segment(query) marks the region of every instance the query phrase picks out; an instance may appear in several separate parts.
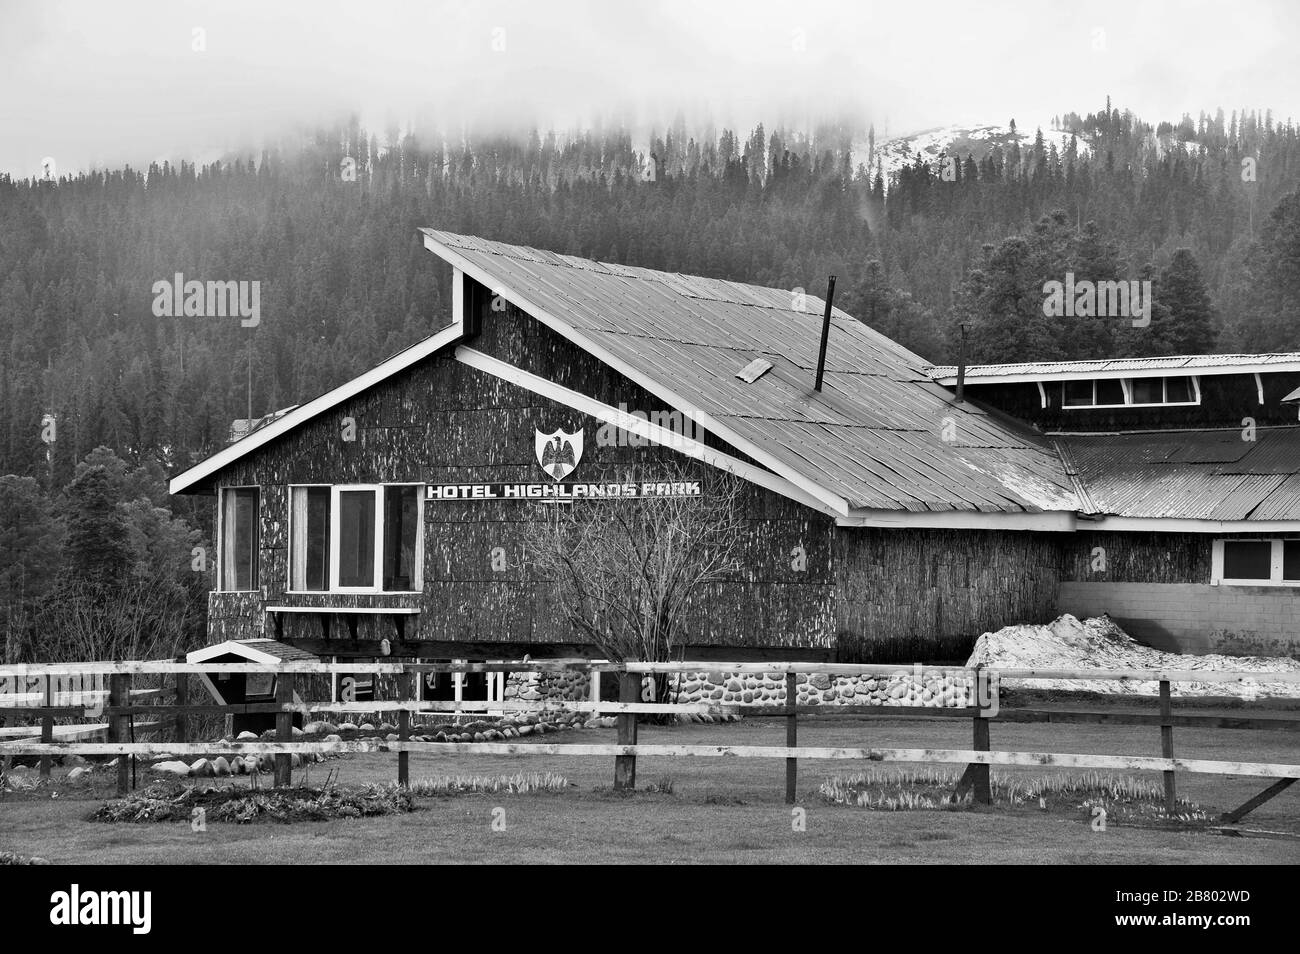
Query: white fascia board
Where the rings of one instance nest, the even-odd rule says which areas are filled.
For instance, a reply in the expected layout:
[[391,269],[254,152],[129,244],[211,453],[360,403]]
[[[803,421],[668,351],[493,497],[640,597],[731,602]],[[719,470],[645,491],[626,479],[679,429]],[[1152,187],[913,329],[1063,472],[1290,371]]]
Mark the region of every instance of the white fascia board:
[[[981,375],[972,375],[970,367],[966,369],[965,385],[1019,383],[1128,378],[1173,377],[1192,377],[1208,375],[1248,375],[1300,371],[1300,361],[1261,365],[1221,366],[1195,366],[1172,368],[1140,368],[1087,371],[1028,372]],[[936,383],[946,386],[956,386],[956,374],[931,379]]]
[[[330,614],[393,615],[419,615],[422,611],[417,607],[345,607],[326,605],[313,606],[303,605],[272,605],[264,607],[266,613]],[[317,591],[298,591],[315,596],[348,596],[356,594],[348,591]]]
[[370,370],[338,387],[321,395],[263,427],[258,429],[175,477],[169,482],[169,492],[176,495],[292,429],[439,351],[463,337],[461,314],[453,314],[453,324],[393,356]]
[[461,255],[430,236],[427,232],[422,232],[426,248],[490,290],[510,302],[566,339],[671,406],[687,414],[706,429],[817,499],[833,512],[841,516],[849,514],[849,506],[845,499],[822,487],[742,437],[655,379],[640,372],[589,339],[569,324],[560,320]]
[[186,657],[187,663],[202,663],[223,655],[231,654],[240,656],[254,663],[260,663],[274,665],[281,662],[280,658],[235,640],[225,642],[188,653]]
[[1073,532],[1079,525],[1074,511],[1049,511],[1032,513],[962,511],[921,511],[862,509],[836,519],[837,526],[903,529],[920,528],[973,530],[981,529],[1056,532]]
[[610,406],[462,344],[455,349],[455,358],[468,366],[501,379],[654,443],[669,448],[721,470],[733,472],[736,476],[828,515],[837,515],[826,504],[780,476],[744,462],[640,417]]
[[1094,529],[1100,531],[1139,532],[1166,532],[1219,534],[1236,533],[1300,533],[1300,520],[1250,520],[1222,521],[1188,518],[1147,518],[1111,516],[1093,521],[1080,521],[1080,529]]

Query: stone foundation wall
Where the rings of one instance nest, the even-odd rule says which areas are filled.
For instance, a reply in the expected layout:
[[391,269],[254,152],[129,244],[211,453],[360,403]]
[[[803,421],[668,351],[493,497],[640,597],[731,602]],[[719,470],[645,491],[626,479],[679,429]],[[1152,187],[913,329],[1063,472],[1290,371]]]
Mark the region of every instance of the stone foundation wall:
[[[797,705],[908,705],[928,707],[962,707],[973,704],[974,690],[962,672],[921,674],[901,669],[898,673],[881,677],[796,674]],[[784,674],[772,672],[760,674],[703,671],[677,674],[670,683],[670,702],[752,703],[786,705],[786,678]]]
[[[963,672],[917,674],[913,670],[900,669],[898,673],[880,677],[797,674],[797,705],[911,705],[923,707],[962,707],[974,704],[975,691]],[[756,674],[703,671],[674,674],[669,683],[669,703],[771,704],[775,706],[786,704],[785,674],[774,672]],[[526,701],[586,701],[590,696],[590,680],[586,673],[510,673],[506,688],[506,699]],[[642,682],[642,701],[653,702],[654,684],[650,676]],[[616,677],[607,674],[604,678],[612,680]]]
[[553,700],[581,701],[589,698],[590,680],[586,672],[512,672],[508,674],[504,695],[506,700],[530,701]]

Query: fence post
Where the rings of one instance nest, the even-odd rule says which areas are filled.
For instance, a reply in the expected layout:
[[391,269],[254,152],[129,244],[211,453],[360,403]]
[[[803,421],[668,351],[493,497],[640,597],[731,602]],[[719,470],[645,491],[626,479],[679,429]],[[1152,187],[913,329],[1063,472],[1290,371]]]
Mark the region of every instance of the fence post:
[[[630,791],[635,789],[636,755],[616,755],[614,786],[615,791]],[[619,712],[617,719],[617,745],[637,745],[637,714],[633,712]],[[641,675],[623,670],[619,674],[620,686],[619,699],[620,703],[635,703],[640,701]]]
[[[416,694],[412,691],[412,673],[404,672],[397,678],[397,696],[399,702],[408,702],[414,699]],[[408,709],[403,709],[398,712],[398,732],[400,742],[404,743],[410,740],[411,713]],[[403,787],[409,787],[409,752],[401,751],[398,756],[398,784]]]
[[[290,753],[281,753],[274,756],[274,787],[286,787],[292,784],[292,762]],[[276,677],[276,703],[283,708],[293,702],[293,687],[294,677],[292,673],[279,672]],[[276,715],[276,742],[291,742],[293,713],[282,708]]]
[[[54,723],[53,715],[48,711],[42,714],[41,729],[41,743],[50,743],[54,741],[53,731]],[[40,759],[40,778],[48,779],[51,773],[52,757],[48,755],[42,755]],[[44,705],[47,709],[53,705],[52,692],[52,676],[46,675],[45,680]]]
[[[1174,758],[1171,695],[1171,688],[1169,680],[1160,680],[1160,704],[1162,757],[1169,759]],[[1174,816],[1176,809],[1176,787],[1174,770],[1163,772],[1164,782],[1165,805],[1167,815]]]
[[[787,672],[785,678],[787,714],[786,719],[786,745],[790,748],[797,747],[797,675],[793,672]],[[785,800],[787,804],[795,804],[797,788],[797,758],[786,758],[786,787]]]
[[[129,704],[129,688],[128,677],[122,673],[112,673],[110,679],[108,731],[111,741],[119,743],[126,741],[126,716],[116,711]],[[117,795],[127,795],[129,784],[129,755],[119,754],[117,758]]]
[[[986,805],[991,804],[991,766],[983,763],[973,763],[969,766],[973,787],[973,797],[975,802]],[[990,733],[989,720],[983,716],[982,711],[974,717],[973,749],[978,752],[990,752]]]
[[184,673],[176,673],[176,703],[178,707],[176,719],[176,727],[177,741],[182,742],[186,741],[188,734],[188,720],[185,708],[188,704],[188,675]]

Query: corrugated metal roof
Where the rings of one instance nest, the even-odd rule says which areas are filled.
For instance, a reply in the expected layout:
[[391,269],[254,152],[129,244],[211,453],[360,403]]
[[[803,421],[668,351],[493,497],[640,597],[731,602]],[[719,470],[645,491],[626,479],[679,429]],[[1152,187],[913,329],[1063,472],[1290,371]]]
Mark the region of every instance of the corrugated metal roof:
[[[612,357],[702,411],[737,436],[805,478],[843,498],[851,508],[1017,512],[1078,509],[1074,488],[1050,441],[1028,427],[1020,428],[969,403],[955,405],[951,394],[931,382],[926,361],[838,309],[833,309],[823,392],[812,391],[824,303],[814,296],[733,282],[581,260],[425,228],[424,233]],[[773,369],[750,385],[734,377],[736,370],[759,357],[773,363]]]
[[[1300,369],[1300,352],[1284,353],[1171,356],[1165,357],[1101,359],[1082,361],[1051,361],[967,366],[965,376],[967,380],[995,377],[1020,378],[1029,381],[1048,376],[1075,375],[1082,377],[1105,372],[1129,372],[1138,375],[1161,372],[1204,373],[1211,370],[1222,371],[1243,367],[1266,366],[1294,366]],[[932,379],[939,380],[956,377],[957,366],[931,366],[927,370]]]
[[1098,513],[1128,517],[1227,520],[1276,520],[1300,518],[1300,427],[1259,428],[1253,441],[1244,440],[1241,429],[1155,433],[1063,436],[1057,439],[1067,460],[1071,461]]

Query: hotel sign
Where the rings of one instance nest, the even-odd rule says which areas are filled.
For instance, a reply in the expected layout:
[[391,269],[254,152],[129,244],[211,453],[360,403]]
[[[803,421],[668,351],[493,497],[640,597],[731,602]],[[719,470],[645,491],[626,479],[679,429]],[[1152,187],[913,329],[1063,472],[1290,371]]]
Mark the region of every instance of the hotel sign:
[[558,429],[547,434],[535,428],[534,448],[538,464],[553,482],[549,483],[463,483],[426,485],[426,499],[432,501],[511,500],[531,500],[545,502],[568,502],[585,499],[632,499],[656,497],[695,497],[701,494],[700,481],[636,481],[601,483],[563,481],[577,466],[584,449],[583,429],[571,433]]
[[506,500],[568,501],[585,499],[632,499],[652,497],[671,497],[700,496],[700,481],[671,482],[637,481],[617,483],[497,483],[427,484],[426,495],[429,501]]

